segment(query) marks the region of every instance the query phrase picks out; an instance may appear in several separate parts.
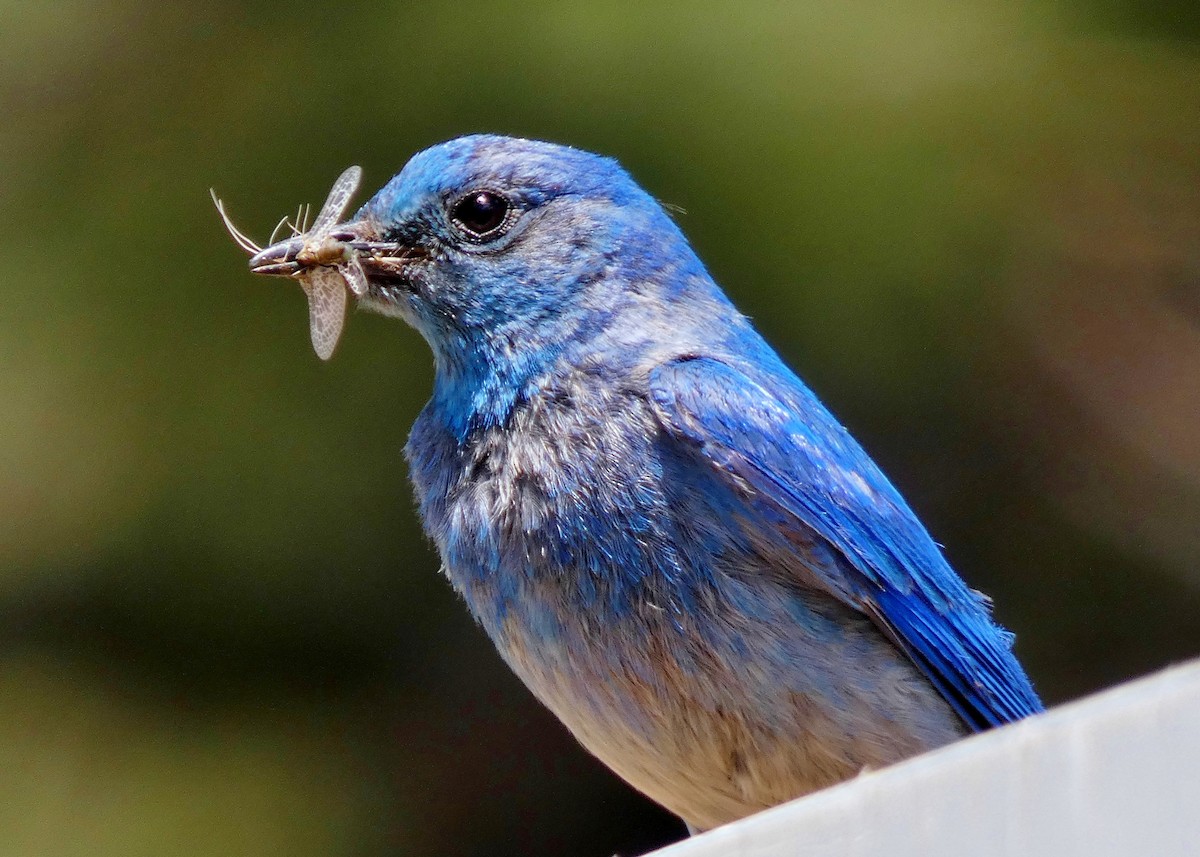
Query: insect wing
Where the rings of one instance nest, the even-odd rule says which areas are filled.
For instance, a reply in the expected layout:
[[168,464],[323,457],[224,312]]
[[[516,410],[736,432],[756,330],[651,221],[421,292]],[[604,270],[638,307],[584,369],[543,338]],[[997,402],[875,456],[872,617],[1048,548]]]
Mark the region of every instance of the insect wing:
[[346,283],[336,269],[318,266],[302,278],[301,283],[308,298],[310,319],[310,336],[315,351],[320,359],[327,360],[331,357],[340,337],[344,325],[346,305]]
[[362,175],[362,169],[358,166],[351,166],[340,175],[332,187],[327,198],[311,228],[309,234],[319,236],[333,226],[343,214],[349,203],[350,199],[357,189],[361,181]]
[[352,293],[358,297],[364,296],[368,290],[368,284],[366,274],[357,255],[351,255],[350,259],[337,269]]

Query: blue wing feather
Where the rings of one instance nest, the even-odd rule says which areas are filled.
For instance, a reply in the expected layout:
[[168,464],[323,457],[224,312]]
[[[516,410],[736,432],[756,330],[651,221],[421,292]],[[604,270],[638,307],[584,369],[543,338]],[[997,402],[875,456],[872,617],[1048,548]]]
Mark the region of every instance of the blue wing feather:
[[907,653],[970,727],[977,730],[1009,722],[1042,710],[1041,703],[1011,650],[1012,636],[992,622],[986,600],[964,584],[947,563],[936,544],[880,470],[812,394],[781,362],[772,372],[706,357],[689,357],[661,364],[650,373],[650,394],[667,433],[697,448],[744,498],[751,518],[771,526],[803,528],[822,537],[834,550],[813,574],[832,595],[872,618],[897,646]]

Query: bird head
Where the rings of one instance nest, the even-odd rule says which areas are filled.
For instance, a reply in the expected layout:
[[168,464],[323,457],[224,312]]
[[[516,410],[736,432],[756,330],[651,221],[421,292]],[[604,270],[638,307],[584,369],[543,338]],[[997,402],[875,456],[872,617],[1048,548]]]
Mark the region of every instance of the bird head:
[[250,262],[257,273],[302,277],[315,266],[359,265],[366,278],[345,277],[361,307],[407,320],[431,344],[440,379],[469,379],[500,373],[516,384],[567,348],[585,348],[599,336],[651,339],[686,325],[700,303],[724,303],[680,231],[661,206],[612,159],[556,144],[488,135],[457,138],[419,153],[348,221],[331,225],[320,235],[299,235],[259,251]]
[[396,242],[410,258],[395,281],[364,258],[372,288],[361,302],[370,309],[403,317],[439,349],[513,338],[518,341],[592,320],[621,303],[624,281],[678,251],[685,242],[655,200],[642,190],[614,160],[560,145],[494,136],[475,136],[455,139],[421,152],[358,212],[353,230],[385,242]]

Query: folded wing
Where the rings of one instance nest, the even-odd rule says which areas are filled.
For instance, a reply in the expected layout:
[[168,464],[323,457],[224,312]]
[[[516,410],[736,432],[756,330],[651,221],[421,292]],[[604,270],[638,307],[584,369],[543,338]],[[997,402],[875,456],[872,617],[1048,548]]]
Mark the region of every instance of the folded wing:
[[789,535],[817,536],[831,547],[825,559],[811,558],[805,583],[815,580],[833,596],[870,617],[895,644],[906,652],[970,727],[979,730],[1018,719],[1043,709],[1035,691],[1011,651],[1012,636],[992,622],[985,598],[963,584],[908,506],[871,460],[802,383],[782,367],[772,374],[706,357],[677,358],[654,369],[650,377],[650,393],[665,432],[678,442],[694,447],[739,498],[752,525],[774,528],[783,543],[796,543]]

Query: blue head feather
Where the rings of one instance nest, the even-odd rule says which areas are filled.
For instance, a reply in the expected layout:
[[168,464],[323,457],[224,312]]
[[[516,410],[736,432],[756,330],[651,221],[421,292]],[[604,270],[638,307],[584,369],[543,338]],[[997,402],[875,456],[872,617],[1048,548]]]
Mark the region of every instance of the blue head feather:
[[[725,303],[675,224],[614,160],[571,148],[536,141],[481,135],[453,140],[420,153],[358,212],[357,219],[375,224],[383,236],[422,244],[439,263],[416,279],[417,296],[366,302],[379,309],[404,315],[430,342],[437,364],[435,400],[460,433],[500,421],[532,380],[567,349],[583,353],[596,336],[612,337],[621,327],[614,321],[640,303],[641,323],[670,315],[686,290],[704,293],[694,298],[702,302]],[[514,226],[496,240],[477,244],[462,242],[446,213],[455,200],[475,190],[500,190],[513,205]]]

